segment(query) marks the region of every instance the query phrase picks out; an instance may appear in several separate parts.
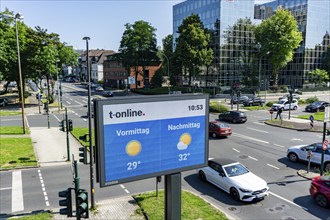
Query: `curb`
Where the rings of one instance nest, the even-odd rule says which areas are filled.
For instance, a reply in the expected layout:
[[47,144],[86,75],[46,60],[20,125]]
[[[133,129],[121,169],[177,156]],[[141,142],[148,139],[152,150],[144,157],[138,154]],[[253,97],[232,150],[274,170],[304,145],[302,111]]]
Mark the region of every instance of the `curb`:
[[294,130],[299,131],[313,132],[318,133],[322,133],[322,131],[315,130],[305,129],[300,129],[288,127],[283,126],[275,124],[270,123],[267,121],[264,122],[264,123],[271,126],[278,127],[286,129]]
[[312,171],[311,170],[308,174],[306,170],[298,170],[297,173],[298,175],[306,179],[311,180],[315,177],[318,176],[319,176],[319,174]]

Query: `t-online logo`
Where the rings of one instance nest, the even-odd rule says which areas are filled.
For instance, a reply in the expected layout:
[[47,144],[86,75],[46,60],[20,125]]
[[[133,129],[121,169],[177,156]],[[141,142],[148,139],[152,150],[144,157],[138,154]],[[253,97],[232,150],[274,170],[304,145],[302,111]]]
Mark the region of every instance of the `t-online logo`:
[[137,111],[130,109],[125,110],[127,111],[118,112],[114,112],[110,111],[109,114],[109,116],[111,119],[116,118],[121,118],[132,117],[143,116],[146,114],[141,111],[142,110],[137,110]]

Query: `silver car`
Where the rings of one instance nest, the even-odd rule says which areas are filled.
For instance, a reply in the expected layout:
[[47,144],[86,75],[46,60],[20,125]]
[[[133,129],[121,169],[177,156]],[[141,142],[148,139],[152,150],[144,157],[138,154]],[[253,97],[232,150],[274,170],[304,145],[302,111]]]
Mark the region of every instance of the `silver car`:
[[[295,162],[300,161],[298,160],[304,161],[308,161],[309,154],[310,156],[310,162],[319,165],[321,164],[322,147],[322,143],[313,143],[315,144],[305,145],[299,145],[290,147],[287,151],[287,156],[290,161]],[[327,150],[324,151],[324,170],[326,171],[330,171],[330,151],[329,149],[330,147],[329,144]]]

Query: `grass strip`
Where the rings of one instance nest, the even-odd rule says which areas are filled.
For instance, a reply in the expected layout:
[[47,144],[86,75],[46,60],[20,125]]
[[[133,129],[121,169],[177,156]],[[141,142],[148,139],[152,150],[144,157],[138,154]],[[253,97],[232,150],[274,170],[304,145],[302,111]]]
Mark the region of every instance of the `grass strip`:
[[0,138],[0,169],[9,168],[13,168],[31,166],[35,166],[37,165],[37,161],[34,153],[31,138]]
[[[222,213],[216,209],[207,202],[195,195],[189,192],[185,191],[181,191],[181,219],[186,220],[196,219],[211,220],[224,220],[229,219]],[[144,212],[148,217],[148,219],[153,220],[164,219],[164,191],[160,190],[156,198],[156,192],[149,192],[136,195],[134,197],[141,209],[137,212]]]
[[42,212],[44,213],[33,214],[21,217],[16,217],[10,218],[8,219],[13,219],[17,220],[15,219],[24,220],[49,220],[53,219],[53,215],[51,213],[47,212]]
[[0,116],[10,116],[21,115],[21,111],[5,111],[1,110],[0,112]]
[[313,115],[314,119],[314,120],[319,121],[324,121],[324,112],[317,112],[313,114],[302,115],[298,116],[298,118],[310,120],[310,116]]
[[[1,126],[0,129],[0,135],[20,135],[24,134],[23,131],[23,127],[19,126]],[[30,132],[27,126],[26,128],[26,134],[29,134]]]

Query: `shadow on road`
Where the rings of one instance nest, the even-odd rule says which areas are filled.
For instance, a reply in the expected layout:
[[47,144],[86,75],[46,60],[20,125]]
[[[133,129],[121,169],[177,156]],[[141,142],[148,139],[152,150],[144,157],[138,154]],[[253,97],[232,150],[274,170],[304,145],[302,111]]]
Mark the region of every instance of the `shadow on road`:
[[293,202],[307,209],[306,211],[310,213],[319,219],[330,219],[330,207],[325,208],[318,206],[311,196],[307,195],[305,196],[298,197],[293,200]]

